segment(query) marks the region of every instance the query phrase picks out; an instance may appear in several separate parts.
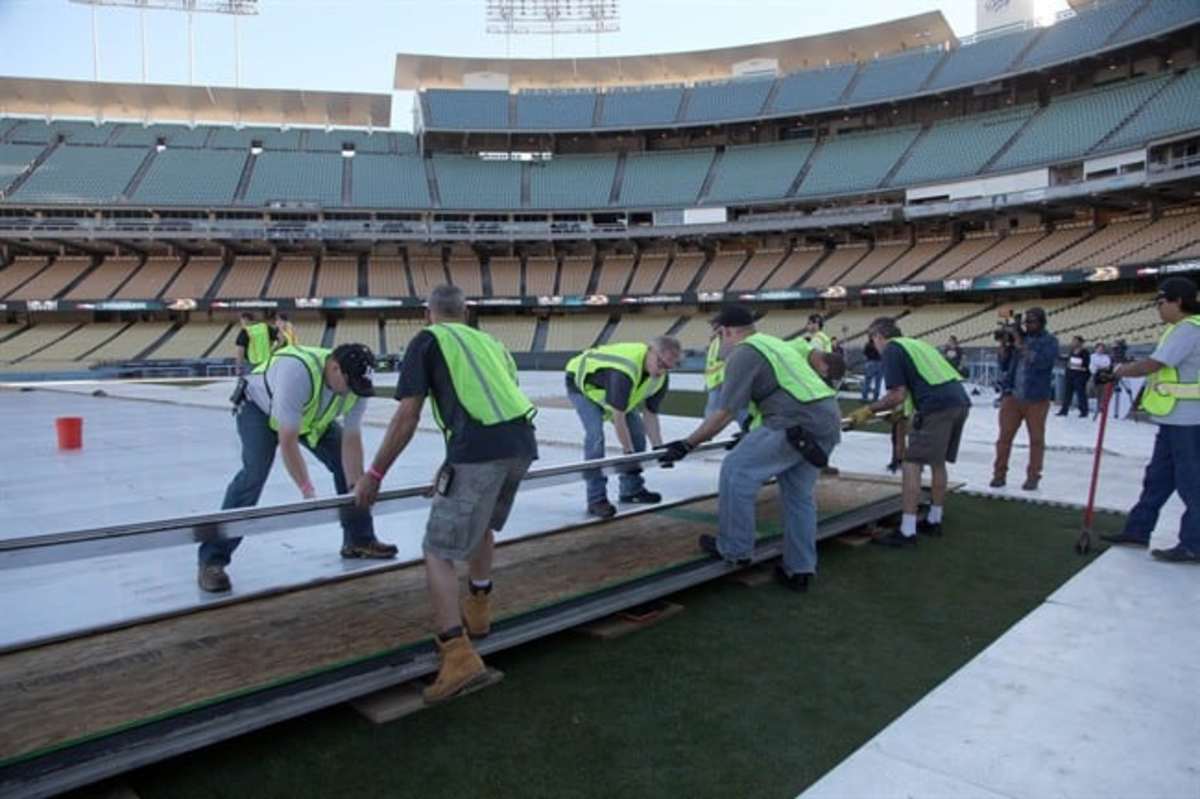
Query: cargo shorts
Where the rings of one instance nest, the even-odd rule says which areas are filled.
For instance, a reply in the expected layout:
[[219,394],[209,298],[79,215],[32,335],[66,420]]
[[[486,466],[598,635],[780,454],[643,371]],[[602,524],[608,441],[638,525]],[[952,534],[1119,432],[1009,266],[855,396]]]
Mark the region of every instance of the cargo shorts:
[[905,462],[934,466],[955,462],[960,444],[963,430],[970,408],[966,406],[960,406],[927,413],[917,413],[912,420],[907,447],[904,458]]
[[530,467],[531,458],[519,457],[476,463],[453,463],[454,476],[446,495],[435,494],[422,547],[426,553],[449,560],[465,560],[471,557],[489,530],[498,531],[502,529],[510,513],[519,484]]

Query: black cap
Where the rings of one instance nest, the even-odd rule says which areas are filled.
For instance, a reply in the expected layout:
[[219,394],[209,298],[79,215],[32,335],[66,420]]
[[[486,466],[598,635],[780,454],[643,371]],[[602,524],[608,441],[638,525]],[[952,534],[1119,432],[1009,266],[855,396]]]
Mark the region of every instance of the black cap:
[[824,319],[822,315],[817,313],[813,313],[808,318],[808,322],[823,325]]
[[737,304],[724,306],[709,322],[714,327],[720,326],[733,327],[747,327],[755,324],[755,316],[748,306]]
[[331,356],[338,364],[346,378],[350,389],[353,393],[361,397],[369,397],[374,395],[374,390],[371,378],[372,372],[376,365],[376,360],[371,350],[364,345],[355,343],[341,345],[334,349]]
[[1186,277],[1176,276],[1165,279],[1159,286],[1157,298],[1169,301],[1180,301],[1184,304],[1189,306],[1195,303],[1197,298],[1197,287],[1195,283]]

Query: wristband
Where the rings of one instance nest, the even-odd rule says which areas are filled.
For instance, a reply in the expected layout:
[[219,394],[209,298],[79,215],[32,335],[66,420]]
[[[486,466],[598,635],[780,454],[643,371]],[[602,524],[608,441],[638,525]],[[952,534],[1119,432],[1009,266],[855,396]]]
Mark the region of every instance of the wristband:
[[372,477],[381,483],[384,478],[384,473],[378,470],[373,466],[373,465],[366,469],[365,474]]

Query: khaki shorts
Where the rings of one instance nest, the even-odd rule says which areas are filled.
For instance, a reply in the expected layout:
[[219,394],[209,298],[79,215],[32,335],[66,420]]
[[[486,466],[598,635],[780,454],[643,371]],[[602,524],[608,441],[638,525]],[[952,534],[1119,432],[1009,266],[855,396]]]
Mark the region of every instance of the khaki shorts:
[[963,430],[969,411],[969,406],[961,406],[928,413],[917,413],[912,420],[912,425],[904,458],[905,462],[934,466],[938,466],[956,461]]
[[519,483],[529,469],[531,459],[521,457],[486,462],[453,464],[454,476],[447,495],[435,495],[427,525],[423,546],[424,552],[450,560],[466,560],[473,554],[489,530],[500,531],[509,516]]

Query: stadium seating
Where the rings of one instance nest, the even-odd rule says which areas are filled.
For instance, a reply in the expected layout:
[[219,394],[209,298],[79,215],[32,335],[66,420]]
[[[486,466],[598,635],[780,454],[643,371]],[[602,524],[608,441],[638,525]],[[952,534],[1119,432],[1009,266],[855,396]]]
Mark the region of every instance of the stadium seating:
[[261,296],[271,265],[271,257],[245,256],[238,256],[221,284],[217,289],[217,296],[224,298],[256,298]]
[[55,299],[72,283],[81,277],[91,266],[91,259],[86,257],[57,257],[49,267],[37,273],[37,275],[6,296],[7,300],[44,300]]
[[797,113],[829,108],[836,105],[858,69],[858,64],[848,64],[823,69],[799,72],[780,78],[775,96],[768,111],[773,114],[784,114]]
[[691,91],[685,116],[686,121],[701,122],[746,119],[751,119],[759,116],[773,84],[773,79],[753,78],[749,79],[695,85]]
[[411,295],[407,275],[407,270],[402,256],[383,256],[371,255],[367,264],[367,279],[369,296],[378,297],[406,297]]
[[82,326],[77,322],[39,322],[0,342],[0,366],[13,366],[8,371],[22,371],[21,361],[53,346],[58,341],[63,339]]
[[150,257],[114,295],[114,299],[153,299],[158,297],[169,282],[179,270],[181,262],[178,257]]
[[[299,344],[310,346],[324,346],[327,324],[324,319],[318,318],[314,319],[306,318],[291,318],[294,333]],[[374,351],[377,347],[377,342],[368,342]]]
[[824,288],[834,285],[839,285],[839,279],[867,254],[868,248],[866,244],[842,244],[832,251],[820,264],[815,270],[804,279],[800,286],[814,288]]
[[[910,333],[902,317],[907,311],[905,307],[891,306],[872,306],[841,309],[835,314],[827,314],[824,330],[828,335],[837,337],[844,344],[855,341],[865,335],[866,330],[875,319],[882,317],[899,318],[902,331],[906,334]],[[806,320],[806,316],[801,322],[801,328]],[[859,346],[866,341],[858,341]]]
[[676,315],[647,313],[624,313],[608,339],[612,342],[646,342],[657,336],[666,335],[669,329],[678,322],[680,317]]
[[112,147],[86,147],[65,145],[57,148],[50,156],[12,195],[12,199],[23,202],[60,203],[96,202],[111,203],[119,200],[146,155],[144,150]]
[[298,150],[300,139],[300,131],[296,129],[282,130],[277,128],[249,127],[242,128],[226,126],[214,127],[214,132],[207,141],[207,147],[219,149],[249,149],[256,141],[267,150]]
[[551,352],[577,352],[594,345],[608,320],[608,316],[588,314],[582,315],[552,316],[548,321],[549,325],[544,350]]
[[822,247],[796,247],[767,279],[759,290],[784,289],[789,288],[796,284],[825,254],[826,250]]
[[521,192],[520,163],[511,161],[488,161],[473,157],[443,154],[435,154],[433,160],[443,207],[469,209],[509,209],[521,207]]
[[352,159],[352,182],[351,203],[354,207],[369,208],[428,208],[432,204],[424,165],[421,158],[413,156],[389,156],[370,154],[359,154]]
[[1174,254],[1190,245],[1194,247],[1200,240],[1200,210],[1188,209],[1181,213],[1168,213],[1153,224],[1105,252],[1102,265],[1146,263],[1173,258]]
[[408,258],[409,271],[417,297],[427,298],[433,288],[448,281],[440,251],[436,249],[425,251],[414,249],[409,249]]
[[1111,86],[1055,98],[1031,120],[1027,127],[990,169],[996,171],[1066,160],[1089,152],[1118,124],[1133,113],[1169,80],[1170,75],[1136,79]]
[[238,326],[232,321],[201,321],[189,321],[148,354],[148,360],[170,360],[209,357],[232,357],[234,342]]
[[986,81],[1007,72],[1015,59],[1039,32],[1038,28],[1014,33],[1007,33],[980,39],[971,44],[954,48],[950,51],[944,63],[926,87],[929,91],[937,91]]
[[[384,154],[392,151],[391,137],[395,134],[387,132],[371,132],[346,129],[328,130],[308,130],[303,132],[302,149],[308,151],[342,152],[346,144],[353,144],[355,154],[368,153]],[[410,134],[400,134],[405,139],[398,151],[402,153],[411,153],[416,151],[415,139]]]
[[656,291],[663,293],[681,293],[688,290],[706,260],[706,255],[702,252],[676,252],[667,268],[663,273],[661,281]]
[[425,323],[422,318],[405,318],[403,319],[389,319],[385,321],[384,330],[385,344],[382,348],[385,353],[400,355],[404,353],[411,339],[424,329]]
[[377,319],[347,318],[341,318],[337,323],[334,329],[333,347],[348,343],[357,343],[366,345],[374,352],[381,351],[379,323]]
[[493,256],[489,262],[493,296],[509,297],[521,296],[521,258]]
[[597,99],[596,93],[592,91],[567,92],[563,91],[547,92],[521,92],[516,95],[516,128],[543,130],[582,130],[592,128]]
[[[138,322],[127,326],[114,338],[112,338],[87,354],[86,360],[91,363],[99,363],[109,361],[129,361],[136,360],[165,335],[173,326],[171,322]],[[95,337],[94,324],[85,329],[89,338]]]
[[194,257],[189,258],[187,262],[163,292],[163,296],[170,299],[199,299],[204,297],[211,288],[223,265],[222,259],[218,257]]
[[916,94],[945,54],[941,49],[936,49],[925,52],[898,55],[867,62],[863,66],[847,102],[864,103],[885,98],[896,98]]
[[1200,10],[1195,3],[1172,0],[1151,0],[1108,40],[1108,46],[1128,42],[1165,32],[1169,30],[1195,21],[1200,14]]
[[48,259],[44,257],[19,256],[14,258],[0,270],[0,299],[2,299],[35,276],[47,266]]
[[641,294],[650,294],[654,292],[670,258],[666,253],[642,252],[640,256],[627,289],[627,293],[632,295]]
[[698,352],[706,350],[712,335],[712,328],[710,324],[711,314],[706,315],[702,314],[691,317],[678,329],[672,335],[677,338],[685,351],[689,350]]
[[204,147],[212,128],[202,126],[194,128],[182,125],[167,125],[163,124],[145,125],[125,124],[120,127],[111,142],[116,145],[149,147],[161,141],[170,148],[179,147]]
[[964,266],[999,242],[998,237],[990,233],[972,233],[940,256],[915,275],[914,279],[921,281],[935,281],[953,276]]
[[150,204],[158,203],[174,205],[231,205],[248,156],[241,152],[169,149],[155,156],[148,170],[133,193],[132,200],[137,203]]
[[709,263],[697,287],[697,291],[720,291],[724,290],[741,269],[748,259],[748,253],[740,251],[722,252],[715,255]]
[[44,147],[31,145],[9,144],[0,144],[0,193],[4,190],[15,178],[27,169],[43,150]]
[[[987,303],[932,303],[911,310],[903,319],[902,330],[905,335],[920,338],[933,345],[940,346],[948,340],[951,334],[963,339],[958,330],[971,331],[978,329],[988,333],[996,327],[996,318],[994,314],[985,313],[993,307]],[[969,320],[974,321],[974,327],[965,323]]]
[[670,124],[675,122],[683,95],[683,89],[676,87],[655,87],[612,90],[606,93],[603,100],[601,127],[639,127],[658,124]]
[[556,288],[558,281],[558,263],[557,258],[550,256],[531,256],[526,259],[525,278],[526,294],[533,296],[546,296],[556,294]]
[[757,290],[767,278],[782,262],[785,256],[785,251],[777,249],[765,249],[757,251],[753,254],[727,288],[728,291],[752,291]]
[[1119,0],[1093,10],[1081,12],[1071,18],[1059,20],[1056,24],[1044,30],[1041,36],[1025,55],[1019,65],[1019,69],[1031,69],[1071,59],[1100,48],[1144,0]]
[[920,240],[870,281],[874,285],[883,285],[903,283],[907,281],[920,270],[952,245],[948,237],[935,237]]
[[1103,254],[1109,248],[1149,227],[1152,222],[1144,216],[1138,219],[1115,221],[1106,225],[1067,249],[1039,264],[1037,268],[1038,272],[1059,272],[1075,268],[1090,268],[1108,264]]
[[788,310],[781,309],[768,311],[765,316],[756,322],[756,329],[760,332],[786,339],[793,338],[805,328],[808,316],[812,313],[811,309]]
[[298,153],[265,151],[255,159],[252,175],[243,200],[244,204],[258,206],[273,202],[289,202],[316,203],[325,207],[341,206],[342,188],[343,156],[332,153]]
[[960,269],[955,276],[960,278],[975,277],[994,272],[1002,274],[1024,271],[1029,265],[1020,259],[1023,253],[1047,235],[1041,228],[1015,230],[1002,237],[994,246],[979,255]]
[[676,204],[689,205],[695,202],[713,159],[713,149],[707,148],[699,150],[641,153],[630,153],[627,157],[620,194],[620,205],[635,207]]
[[624,294],[635,260],[634,256],[609,253],[603,256],[602,263],[597,281],[596,292],[600,294],[615,295]]
[[939,122],[931,127],[917,140],[905,161],[891,180],[891,185],[909,185],[975,174],[980,171],[993,156],[1014,135],[1036,110],[1036,106],[1024,106],[1014,109],[979,115],[966,119]]
[[728,147],[721,158],[706,199],[717,202],[733,202],[783,198],[814,148],[811,139],[776,144]]
[[478,258],[475,254],[458,253],[451,256],[446,263],[446,268],[449,274],[451,284],[460,287],[468,297],[483,296],[481,265]]
[[359,295],[358,278],[358,259],[353,257],[323,256],[318,269],[316,289],[314,296],[321,297],[353,297]]
[[509,119],[509,95],[508,91],[427,89],[422,93],[424,104],[429,113],[424,122],[428,128],[459,130],[501,130],[510,128]]
[[[315,267],[312,256],[284,256],[279,259],[272,274],[264,296],[270,298],[301,298],[310,296]],[[234,268],[239,269],[240,261]]]
[[132,272],[138,268],[141,259],[134,257],[108,257],[82,280],[67,292],[63,299],[70,300],[99,300],[109,298],[120,284],[127,279]]
[[54,367],[64,364],[75,363],[77,368],[87,368],[86,364],[77,363],[86,355],[106,343],[120,332],[126,326],[124,323],[94,322],[90,324],[79,326],[67,335],[59,337],[28,355],[24,367],[34,366],[32,362],[42,362]]
[[559,295],[581,295],[586,294],[594,266],[594,259],[590,256],[567,256],[562,259],[558,291]]
[[921,130],[915,126],[906,126],[882,131],[841,135],[825,140],[812,156],[809,169],[798,190],[798,195],[803,196],[853,192],[877,187]]
[[617,163],[617,155],[597,155],[593,156],[567,156],[534,163],[530,167],[530,208],[572,208],[577,209],[602,208],[608,205]]
[[1085,222],[1059,224],[1055,230],[1022,252],[1003,269],[998,271],[1004,273],[1017,273],[1027,271],[1087,237],[1092,231],[1092,224]]
[[1113,137],[1105,141],[1106,148],[1115,149],[1142,144],[1156,137],[1165,137],[1179,132],[1200,129],[1200,104],[1195,99],[1200,96],[1200,68],[1194,67],[1171,82],[1153,102],[1147,104],[1114,133]]
[[859,286],[866,285],[877,275],[894,262],[909,249],[910,243],[905,240],[876,242],[875,246],[842,277],[841,284],[845,286]]
[[478,328],[498,339],[511,352],[528,352],[532,350],[534,334],[536,329],[537,319],[531,316],[500,316],[482,315],[477,320]]

